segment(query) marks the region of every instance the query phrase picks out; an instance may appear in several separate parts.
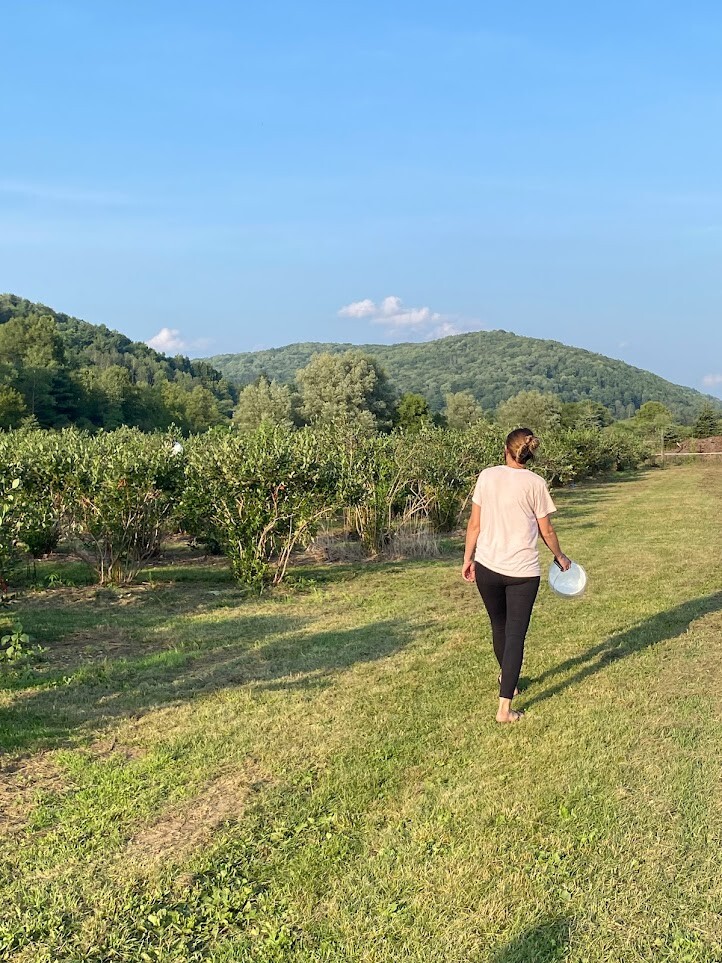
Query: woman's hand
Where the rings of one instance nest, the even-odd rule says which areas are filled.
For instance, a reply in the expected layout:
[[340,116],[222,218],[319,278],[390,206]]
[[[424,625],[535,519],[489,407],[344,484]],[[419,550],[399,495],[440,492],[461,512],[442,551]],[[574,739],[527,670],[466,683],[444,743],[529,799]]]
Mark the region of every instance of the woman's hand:
[[552,553],[557,563],[562,571],[567,571],[571,565],[571,561],[561,550],[558,538],[548,515],[537,520],[539,532],[542,539]]
[[475,563],[473,559],[469,559],[464,561],[462,569],[462,578],[468,582],[475,582]]

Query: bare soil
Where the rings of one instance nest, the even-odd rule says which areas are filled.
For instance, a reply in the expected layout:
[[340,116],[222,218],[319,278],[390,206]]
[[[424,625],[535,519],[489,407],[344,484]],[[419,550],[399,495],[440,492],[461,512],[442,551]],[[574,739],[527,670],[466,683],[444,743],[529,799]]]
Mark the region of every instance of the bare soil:
[[123,858],[147,868],[166,860],[177,860],[188,855],[194,850],[209,842],[215,830],[223,824],[235,821],[241,817],[249,798],[269,783],[270,779],[261,772],[254,763],[247,768],[225,774],[215,779],[197,796],[163,814],[159,820],[145,828],[129,841]]
[[688,439],[681,443],[677,450],[682,452],[711,453],[722,453],[722,435],[701,439]]
[[0,833],[10,834],[23,829],[37,803],[39,797],[46,793],[57,793],[67,788],[67,778],[53,760],[50,753],[41,752],[34,756],[7,759],[0,768]]

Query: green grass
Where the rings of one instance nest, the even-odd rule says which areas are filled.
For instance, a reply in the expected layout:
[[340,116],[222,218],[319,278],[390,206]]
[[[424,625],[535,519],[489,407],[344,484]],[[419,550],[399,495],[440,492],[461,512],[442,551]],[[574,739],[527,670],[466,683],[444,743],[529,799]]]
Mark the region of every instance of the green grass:
[[523,723],[505,728],[495,725],[496,673],[486,620],[475,590],[460,580],[460,541],[432,562],[297,567],[296,585],[256,598],[236,587],[217,564],[183,563],[180,555],[142,575],[142,584],[117,592],[79,584],[29,592],[22,598],[22,622],[47,649],[42,663],[0,676],[0,743],[5,749],[0,787],[3,863],[0,959],[18,961],[420,961],[518,963],[721,960],[722,850],[722,695],[719,684],[722,665],[722,469],[685,466],[559,493],[558,527],[563,548],[587,567],[591,583],[584,600],[564,603],[543,587],[529,636],[519,705],[527,710]]

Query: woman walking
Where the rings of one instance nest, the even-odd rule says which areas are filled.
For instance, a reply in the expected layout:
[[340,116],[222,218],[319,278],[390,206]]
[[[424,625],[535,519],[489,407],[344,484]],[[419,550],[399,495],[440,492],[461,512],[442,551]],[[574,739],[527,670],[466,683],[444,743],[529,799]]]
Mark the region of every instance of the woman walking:
[[540,569],[537,542],[539,534],[562,569],[567,570],[572,562],[562,552],[549,516],[557,510],[543,479],[526,468],[540,442],[530,429],[518,428],[506,437],[504,465],[487,468],[479,475],[472,498],[472,509],[466,533],[466,544],[462,575],[467,582],[475,581],[491,621],[494,651],[501,670],[499,707],[496,716],[498,723],[517,722],[523,714],[511,708],[522,665],[525,638],[540,582]]

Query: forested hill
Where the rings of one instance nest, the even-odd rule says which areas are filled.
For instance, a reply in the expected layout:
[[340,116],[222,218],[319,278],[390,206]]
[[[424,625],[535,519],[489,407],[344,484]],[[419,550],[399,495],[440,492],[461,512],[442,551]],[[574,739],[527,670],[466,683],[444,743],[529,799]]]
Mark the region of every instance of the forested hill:
[[113,428],[126,423],[150,430],[174,424],[186,430],[201,430],[228,419],[238,394],[219,372],[205,362],[178,356],[170,358],[103,325],[94,325],[11,294],[0,294],[0,428],[30,421],[45,427],[60,427],[73,423],[81,426]]
[[175,425],[186,431],[199,431],[230,420],[240,389],[262,375],[290,385],[316,352],[339,353],[356,346],[379,362],[396,394],[411,392],[425,395],[434,411],[443,410],[447,392],[470,391],[487,412],[520,391],[534,389],[558,395],[564,401],[594,400],[603,403],[617,419],[631,416],[645,401],[661,401],[682,421],[693,422],[706,398],[719,410],[720,400],[671,383],[651,373],[601,355],[555,342],[522,337],[502,331],[483,331],[449,337],[432,342],[355,346],[348,344],[301,343],[259,352],[218,356],[200,361],[181,356],[170,358],[103,325],[94,325],[11,294],[0,295],[0,429],[28,423],[50,428],[73,424],[90,428],[114,428],[124,423],[150,430]]
[[262,374],[282,382],[292,382],[297,370],[305,366],[314,352],[340,352],[356,347],[377,360],[385,370],[392,384],[399,392],[418,392],[427,398],[433,410],[442,410],[447,392],[471,391],[484,409],[492,410],[501,402],[523,390],[532,389],[554,393],[569,402],[591,399],[603,403],[616,418],[629,417],[647,400],[661,401],[678,417],[687,422],[693,420],[705,400],[710,400],[717,407],[720,402],[692,389],[673,384],[652,373],[589,351],[564,345],[556,341],[533,339],[502,331],[479,331],[428,342],[387,345],[366,345],[303,343],[249,353],[217,355],[206,360],[241,388]]

